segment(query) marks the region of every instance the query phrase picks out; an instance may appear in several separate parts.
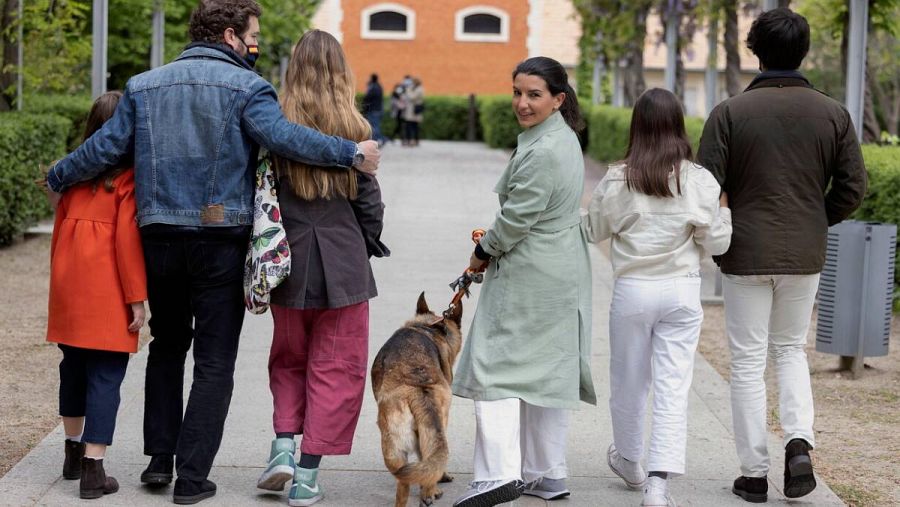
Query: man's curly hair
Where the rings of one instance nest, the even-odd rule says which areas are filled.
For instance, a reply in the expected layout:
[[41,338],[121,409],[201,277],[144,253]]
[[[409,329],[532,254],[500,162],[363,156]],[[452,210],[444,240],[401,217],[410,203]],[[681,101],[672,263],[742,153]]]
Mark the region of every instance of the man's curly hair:
[[227,28],[231,28],[240,36],[248,30],[250,16],[259,18],[262,12],[258,3],[254,0],[201,0],[190,16],[189,29],[190,38],[194,42],[224,43],[224,33]]

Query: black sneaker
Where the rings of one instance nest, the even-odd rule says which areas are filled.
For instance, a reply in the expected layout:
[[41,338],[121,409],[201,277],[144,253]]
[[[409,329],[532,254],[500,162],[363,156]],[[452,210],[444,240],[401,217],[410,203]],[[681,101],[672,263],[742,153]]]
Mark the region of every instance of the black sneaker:
[[797,438],[790,441],[786,447],[785,454],[784,491],[785,496],[789,498],[797,498],[807,495],[815,489],[816,483],[811,458],[809,454],[810,446],[805,440]]
[[454,502],[453,507],[491,507],[496,505],[513,501],[521,496],[524,485],[522,481],[514,480],[509,482],[499,481],[480,481],[470,483],[468,490]]
[[151,485],[166,485],[172,482],[174,465],[174,457],[171,455],[153,455],[147,467],[142,473],[140,478],[141,482]]
[[216,484],[211,481],[205,479],[201,481],[193,481],[179,477],[175,482],[173,500],[175,504],[183,505],[194,504],[211,497],[216,494]]
[[765,503],[767,500],[768,485],[766,476],[757,478],[741,476],[734,481],[732,492],[747,501],[753,503]]

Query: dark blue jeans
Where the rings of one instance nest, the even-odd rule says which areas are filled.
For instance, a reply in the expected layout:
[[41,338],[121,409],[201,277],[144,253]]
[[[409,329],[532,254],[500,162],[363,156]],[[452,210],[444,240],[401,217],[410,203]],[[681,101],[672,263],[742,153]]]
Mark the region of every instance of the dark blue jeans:
[[80,348],[59,344],[64,356],[59,366],[60,379],[59,400],[59,414],[64,417],[85,417],[84,432],[81,440],[86,443],[111,445],[114,433],[117,413],[120,402],[120,387],[125,375],[130,354],[123,352],[113,352]]
[[372,127],[372,139],[376,141],[380,144],[388,140],[381,132],[381,124],[383,112],[381,111],[371,111],[366,113],[365,117]]
[[[175,455],[177,476],[197,482],[207,478],[220,445],[232,394],[234,369],[244,314],[242,279],[244,261],[249,239],[249,227],[206,228],[151,225],[142,228],[141,232],[147,268],[148,298],[151,315],[149,325],[153,339],[150,344],[146,374],[144,424],[144,452],[148,455]],[[193,344],[194,363],[193,380],[188,401],[183,413],[183,385],[186,354]]]

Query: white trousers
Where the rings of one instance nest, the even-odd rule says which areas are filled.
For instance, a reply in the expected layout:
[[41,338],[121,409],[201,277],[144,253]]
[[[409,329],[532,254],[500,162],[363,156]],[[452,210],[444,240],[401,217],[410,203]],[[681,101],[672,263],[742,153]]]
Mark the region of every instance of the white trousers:
[[648,396],[652,387],[653,399],[650,444],[647,462],[648,470],[680,475],[685,472],[688,395],[692,379],[694,359],[703,317],[700,295],[700,277],[694,276],[657,280],[621,278],[616,279],[610,313],[610,411],[612,418],[614,442],[619,453],[630,461],[640,462],[644,452],[643,429]]
[[531,405],[517,398],[509,398],[493,401],[475,401],[476,429],[476,438],[474,454],[474,481],[519,480],[530,482],[542,477],[550,479],[563,479],[567,477],[566,456],[566,442],[569,424],[569,411],[564,409],[548,408]]
[[759,275],[747,276],[725,275],[723,285],[727,330],[732,357],[731,366],[731,398],[735,441],[742,474],[749,477],[761,477],[767,475],[770,463],[767,448],[765,368],[767,353],[774,363],[779,390],[779,418],[784,434],[784,444],[795,438],[801,438],[814,445],[813,421],[814,417],[813,401],[807,357],[804,349],[819,279],[819,274],[809,275]]

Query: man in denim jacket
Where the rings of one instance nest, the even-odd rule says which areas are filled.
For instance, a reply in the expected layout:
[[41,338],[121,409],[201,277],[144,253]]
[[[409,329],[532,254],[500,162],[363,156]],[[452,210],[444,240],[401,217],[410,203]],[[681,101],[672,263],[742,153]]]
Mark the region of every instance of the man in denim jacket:
[[[190,18],[191,45],[172,63],[131,78],[115,113],[103,128],[51,169],[47,178],[52,202],[67,187],[94,176],[134,154],[138,215],[147,266],[151,335],[146,377],[144,428],[144,452],[152,458],[140,480],[154,484],[168,484],[173,479],[173,456],[177,456],[177,479],[174,490],[174,503],[194,503],[214,495],[217,487],[207,477],[220,444],[233,389],[234,368],[244,314],[242,272],[253,216],[254,173],[260,145],[283,157],[342,170],[357,169],[374,174],[380,156],[375,141],[356,143],[293,124],[283,117],[274,88],[252,70],[258,51],[260,7],[254,0],[202,0]],[[189,400],[182,416],[184,362],[193,341],[195,367]]]

